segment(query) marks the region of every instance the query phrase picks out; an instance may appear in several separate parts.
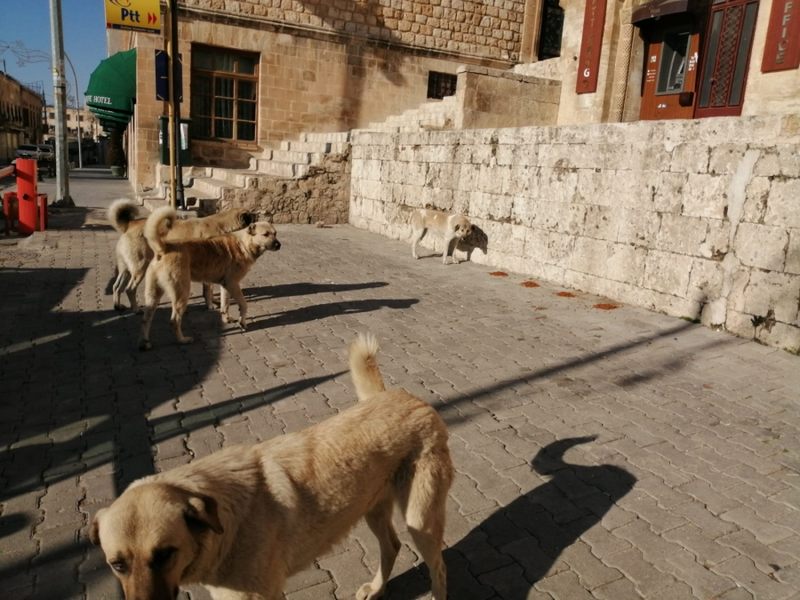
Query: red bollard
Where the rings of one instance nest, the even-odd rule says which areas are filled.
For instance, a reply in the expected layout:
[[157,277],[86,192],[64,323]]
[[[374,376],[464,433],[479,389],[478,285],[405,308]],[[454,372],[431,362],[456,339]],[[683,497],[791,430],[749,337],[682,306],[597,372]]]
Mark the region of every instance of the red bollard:
[[37,181],[37,162],[33,159],[20,159],[15,162],[17,181],[17,196],[19,208],[19,214],[17,230],[20,234],[26,235],[31,234],[36,231],[39,220],[38,215],[36,183]]

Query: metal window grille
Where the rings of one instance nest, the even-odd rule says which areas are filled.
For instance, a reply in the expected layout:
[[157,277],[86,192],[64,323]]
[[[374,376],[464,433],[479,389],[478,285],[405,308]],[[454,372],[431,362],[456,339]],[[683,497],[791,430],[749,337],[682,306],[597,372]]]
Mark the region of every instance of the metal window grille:
[[441,72],[429,71],[428,82],[427,97],[434,99],[443,99],[444,97],[456,94],[457,80],[457,75]]

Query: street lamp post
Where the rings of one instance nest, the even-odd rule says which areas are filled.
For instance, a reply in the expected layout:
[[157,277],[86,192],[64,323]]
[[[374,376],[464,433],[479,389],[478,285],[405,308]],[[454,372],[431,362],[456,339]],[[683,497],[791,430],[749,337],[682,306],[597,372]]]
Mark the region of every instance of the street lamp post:
[[76,72],[72,63],[67,53],[65,51],[64,55],[72,71],[75,82],[76,105],[77,111],[76,118],[77,124],[78,146],[78,165],[79,169],[82,169],[82,134],[81,130],[82,104],[80,100],[80,94]]
[[60,0],[50,0],[51,39],[53,66],[53,81],[56,116],[56,169],[57,199],[53,204],[64,206],[74,206],[74,202],[69,193],[69,179],[67,175],[67,156],[65,122],[65,95],[63,35],[61,5]]

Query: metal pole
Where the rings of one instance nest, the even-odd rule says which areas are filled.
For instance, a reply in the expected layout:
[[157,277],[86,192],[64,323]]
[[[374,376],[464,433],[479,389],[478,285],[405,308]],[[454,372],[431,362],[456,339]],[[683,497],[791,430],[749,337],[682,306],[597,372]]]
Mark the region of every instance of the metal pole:
[[173,52],[172,29],[171,24],[173,17],[172,8],[172,3],[168,2],[166,9],[166,13],[167,21],[164,32],[168,61],[167,73],[168,83],[168,98],[167,102],[168,118],[167,122],[168,126],[167,136],[164,142],[168,146],[169,164],[170,202],[172,208],[177,208],[176,173],[176,168],[175,156],[176,150],[174,130],[175,123],[173,111],[174,107],[171,99],[173,86],[172,82],[174,75],[172,71],[172,58]]
[[180,97],[182,92],[181,87],[182,80],[181,73],[181,65],[179,59],[179,40],[178,27],[177,0],[170,0],[171,12],[171,19],[170,24],[171,30],[172,52],[169,57],[170,67],[170,102],[173,107],[172,113],[174,121],[173,130],[173,138],[170,145],[175,149],[174,156],[176,187],[176,208],[186,209],[182,174],[181,153]]
[[82,134],[81,130],[82,104],[80,100],[80,95],[77,76],[73,65],[66,51],[64,55],[72,71],[75,80],[76,96],[76,103],[77,113],[76,117],[77,121],[78,143],[78,157],[79,161],[78,165],[81,170],[83,166],[82,161]]
[[65,100],[66,94],[66,85],[64,75],[64,60],[61,0],[50,0],[51,36],[53,72],[54,98],[56,117],[56,162],[57,198],[54,204],[65,206],[75,206],[69,192],[69,182],[67,174],[67,152]]

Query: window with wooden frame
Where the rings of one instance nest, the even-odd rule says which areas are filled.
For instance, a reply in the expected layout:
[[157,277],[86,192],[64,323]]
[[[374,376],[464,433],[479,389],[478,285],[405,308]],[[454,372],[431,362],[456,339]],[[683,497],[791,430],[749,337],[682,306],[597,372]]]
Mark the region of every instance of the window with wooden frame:
[[195,139],[255,142],[257,126],[258,55],[222,48],[194,45],[192,49],[192,67],[191,78],[192,92],[191,111],[192,133]]

